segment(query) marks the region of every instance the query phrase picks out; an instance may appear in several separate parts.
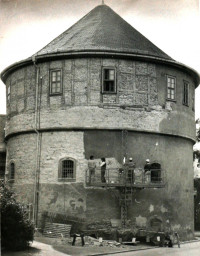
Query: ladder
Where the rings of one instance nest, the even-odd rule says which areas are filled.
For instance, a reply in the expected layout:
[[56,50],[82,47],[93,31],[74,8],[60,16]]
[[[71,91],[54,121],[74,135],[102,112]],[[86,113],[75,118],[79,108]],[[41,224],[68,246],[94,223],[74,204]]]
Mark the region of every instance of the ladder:
[[127,223],[128,213],[128,206],[131,205],[132,201],[133,188],[132,187],[128,187],[126,186],[122,188],[121,187],[120,194],[120,198],[121,214],[121,219],[122,227],[125,228]]

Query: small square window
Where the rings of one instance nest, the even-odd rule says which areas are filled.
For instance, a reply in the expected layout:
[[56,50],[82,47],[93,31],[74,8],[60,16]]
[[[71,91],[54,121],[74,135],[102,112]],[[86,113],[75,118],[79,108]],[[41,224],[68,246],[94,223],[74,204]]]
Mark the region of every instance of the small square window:
[[116,73],[115,68],[105,68],[107,67],[103,68],[102,73],[102,93],[116,93]]
[[189,106],[189,83],[184,81],[183,86],[183,105]]
[[176,79],[175,77],[167,76],[167,100],[170,100],[175,101],[176,97]]
[[62,92],[62,74],[61,70],[51,70],[50,73],[50,95],[52,95],[61,94]]

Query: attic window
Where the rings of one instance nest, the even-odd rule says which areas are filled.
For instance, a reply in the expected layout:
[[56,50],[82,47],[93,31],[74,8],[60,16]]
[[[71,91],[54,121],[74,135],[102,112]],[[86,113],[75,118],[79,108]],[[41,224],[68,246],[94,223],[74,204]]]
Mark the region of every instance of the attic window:
[[167,100],[170,100],[175,101],[176,97],[176,78],[171,76],[167,76]]
[[184,81],[183,88],[183,105],[189,106],[189,83]]
[[104,67],[102,70],[102,93],[116,93],[116,72],[115,68]]
[[61,94],[62,92],[62,71],[61,69],[57,69],[55,70],[51,70],[50,73],[50,95],[54,95]]

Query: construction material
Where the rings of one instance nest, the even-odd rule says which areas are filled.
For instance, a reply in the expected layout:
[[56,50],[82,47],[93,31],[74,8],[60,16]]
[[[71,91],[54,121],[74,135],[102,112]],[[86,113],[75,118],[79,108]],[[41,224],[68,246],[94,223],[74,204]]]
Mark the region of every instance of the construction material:
[[55,238],[58,237],[70,237],[70,235],[71,225],[66,224],[54,223],[47,222],[46,221],[44,230],[43,234],[44,236],[49,237]]

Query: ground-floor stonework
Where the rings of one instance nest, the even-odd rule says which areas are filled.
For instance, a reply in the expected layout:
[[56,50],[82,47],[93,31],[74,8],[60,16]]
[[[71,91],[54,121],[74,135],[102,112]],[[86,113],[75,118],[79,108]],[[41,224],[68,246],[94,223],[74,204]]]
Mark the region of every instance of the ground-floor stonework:
[[[86,172],[88,168],[88,158],[93,155],[99,169],[100,158],[104,156],[107,160],[107,168],[119,168],[122,164],[124,153],[128,158],[132,156],[137,168],[143,168],[147,157],[153,163],[159,163],[165,178],[164,186],[160,187],[147,187],[133,188],[130,201],[127,207],[127,222],[129,226],[133,226],[139,229],[148,229],[163,230],[172,229],[179,232],[180,236],[185,239],[191,239],[193,235],[194,225],[193,195],[192,142],[183,138],[129,131],[124,135],[123,131],[93,130],[86,130],[84,131],[64,131],[44,132],[38,135],[35,133],[23,134],[9,138],[7,145],[7,174],[9,171],[10,162],[15,164],[15,174],[14,179],[10,184],[16,192],[19,200],[26,204],[32,204],[35,215],[38,219],[38,225],[41,225],[45,215],[62,218],[66,221],[81,223],[85,229],[88,224],[94,228],[98,226],[105,227],[109,227],[112,220],[119,220],[121,216],[120,189],[116,186],[109,187],[105,185],[100,187],[91,186],[87,186],[86,181]],[[60,162],[63,159],[73,159],[74,163],[75,173],[71,180],[64,179],[59,177],[60,167]]]

